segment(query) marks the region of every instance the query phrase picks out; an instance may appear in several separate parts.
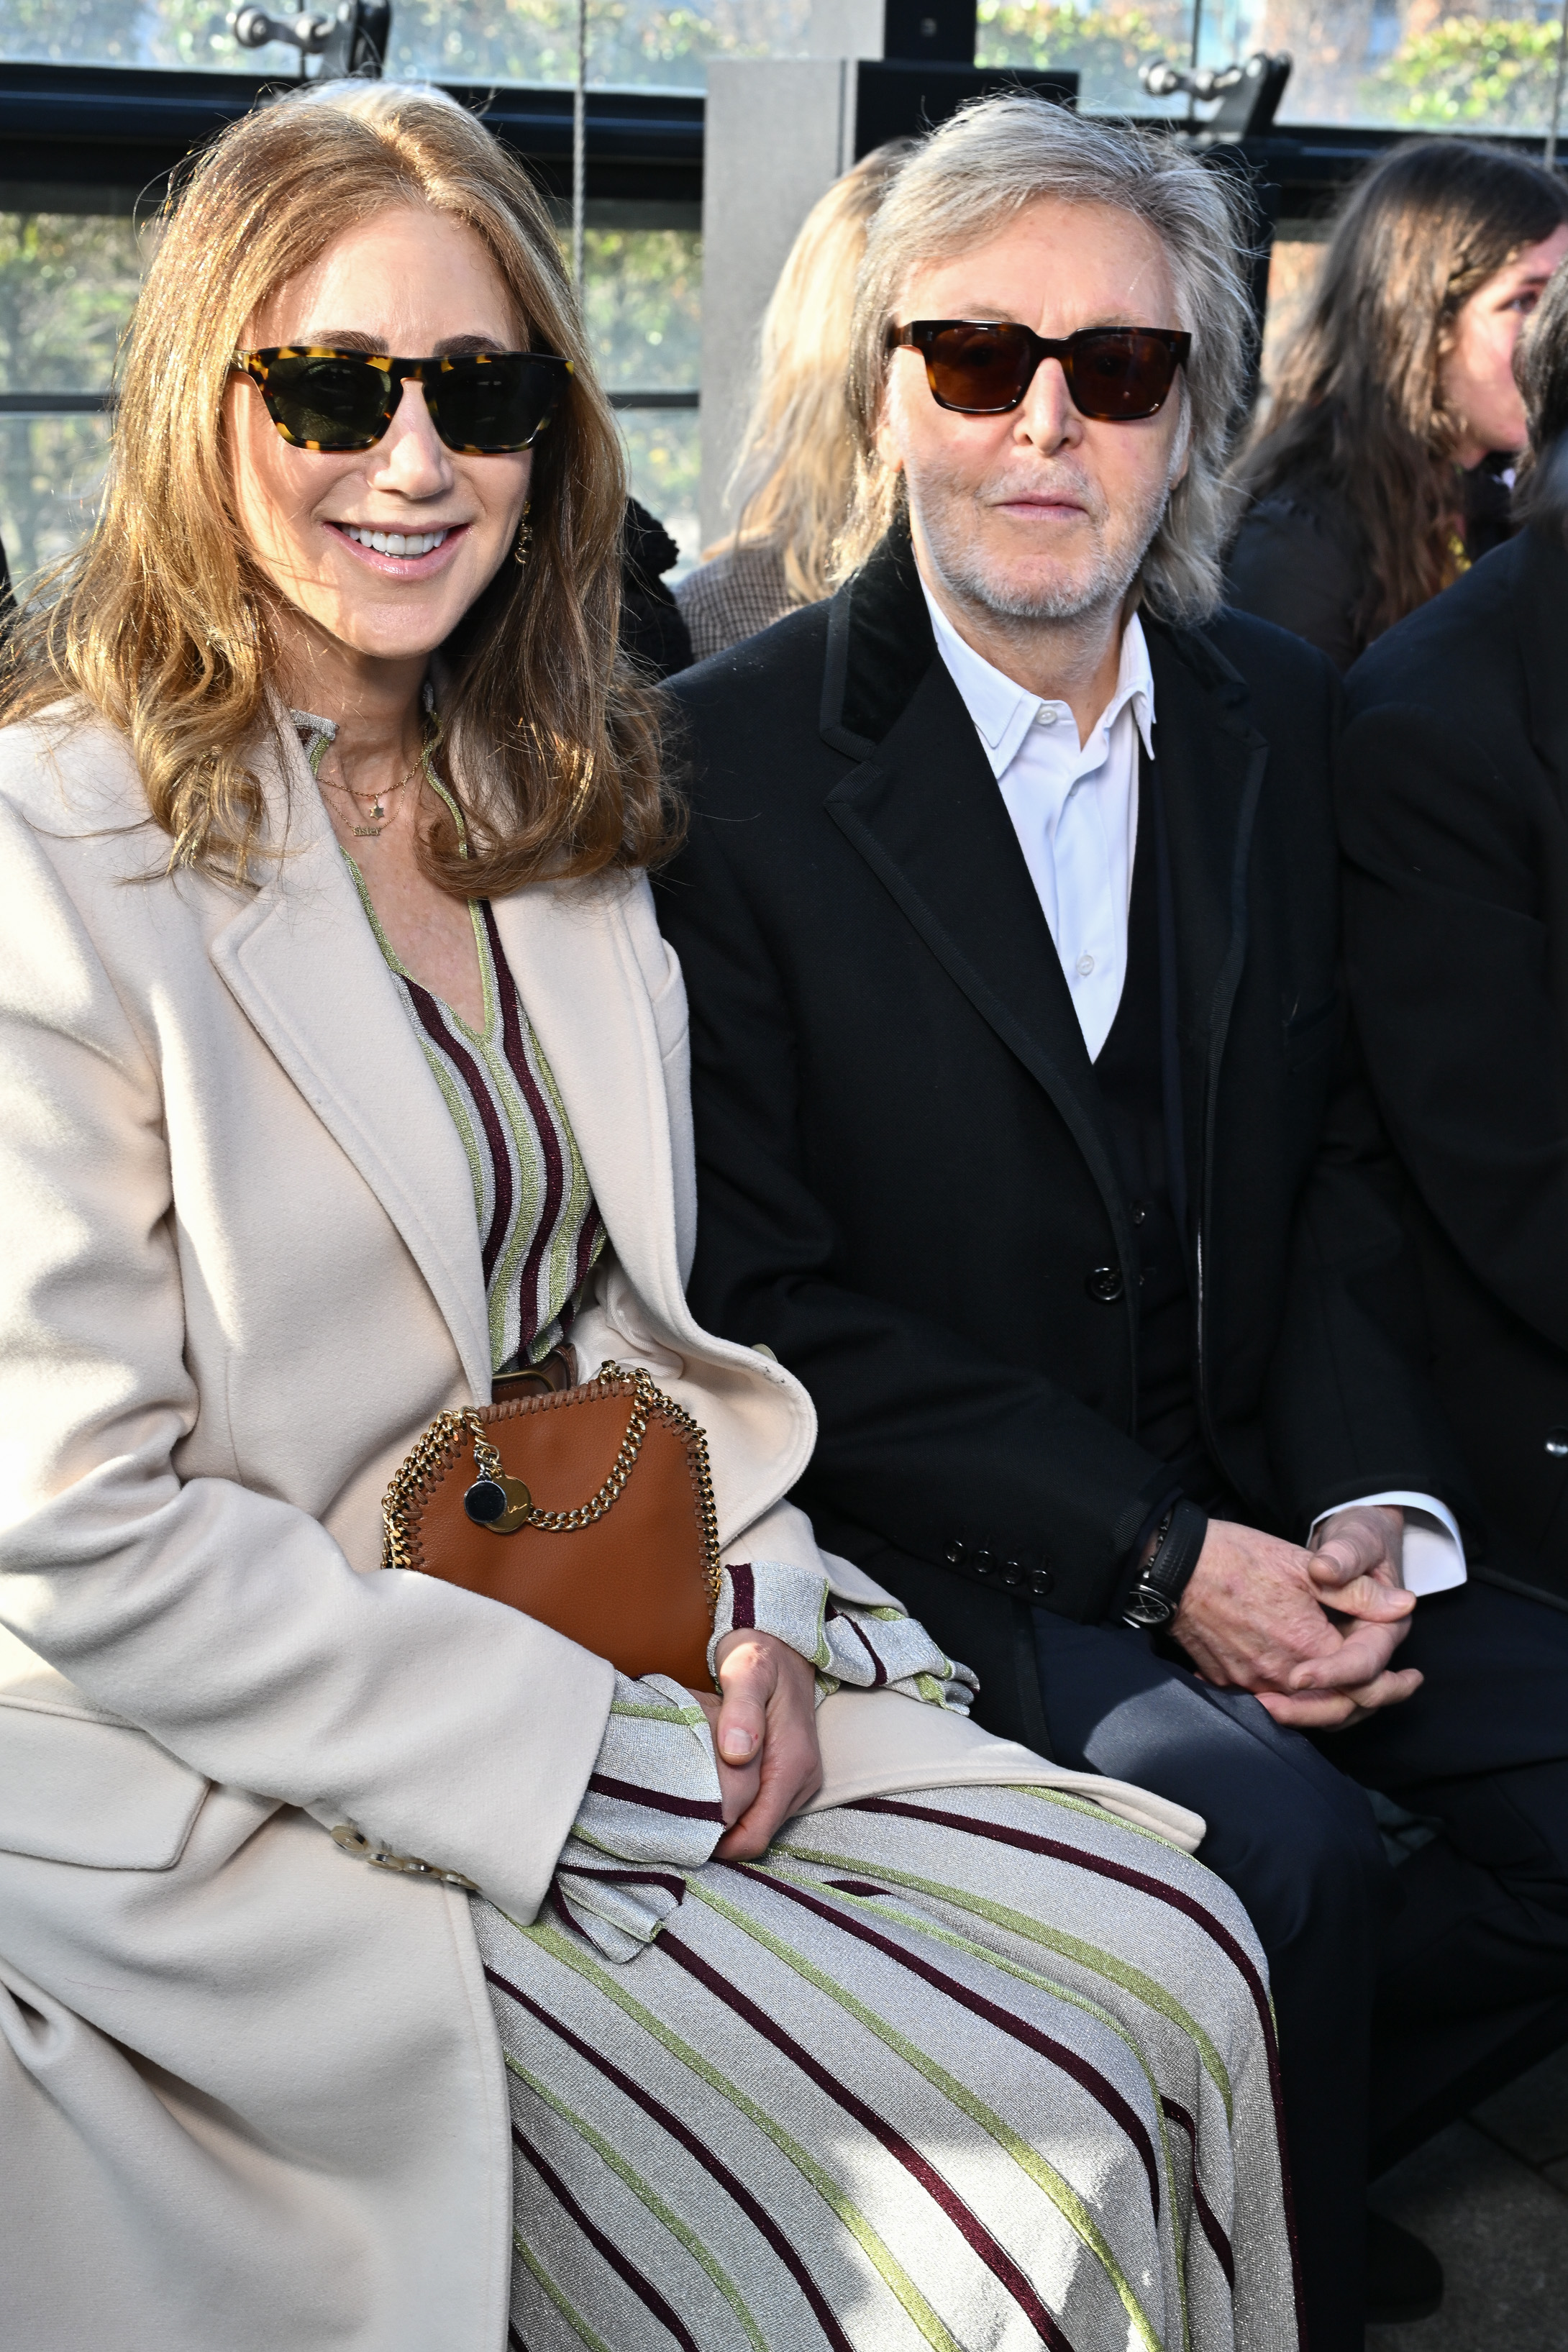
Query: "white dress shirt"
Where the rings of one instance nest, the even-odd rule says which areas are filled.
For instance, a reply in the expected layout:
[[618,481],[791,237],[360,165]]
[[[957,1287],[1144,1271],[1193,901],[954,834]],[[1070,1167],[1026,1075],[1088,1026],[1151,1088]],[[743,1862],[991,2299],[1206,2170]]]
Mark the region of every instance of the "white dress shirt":
[[[1082,746],[1068,703],[1038,698],[987,662],[956,631],[921,582],[939,650],[974,724],[1008,813],[1059,959],[1090,1059],[1098,1059],[1115,1019],[1126,978],[1130,905],[1139,812],[1139,745],[1153,757],[1155,709],[1146,639],[1135,612],[1123,629],[1116,685],[1110,701]],[[1426,1594],[1462,1583],[1468,1575],[1462,1540],[1451,1511],[1432,1496],[1389,1491],[1355,1499],[1360,1503],[1398,1505],[1405,1512],[1404,1576],[1408,1590]]]

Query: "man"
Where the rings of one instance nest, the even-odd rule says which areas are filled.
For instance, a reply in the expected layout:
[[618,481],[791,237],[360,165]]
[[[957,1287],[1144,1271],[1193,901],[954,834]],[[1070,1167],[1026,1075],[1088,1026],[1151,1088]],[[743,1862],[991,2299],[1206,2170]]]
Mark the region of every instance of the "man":
[[[984,1719],[1060,1759],[1144,1782],[1206,1817],[1205,1857],[1243,1895],[1270,1958],[1311,2337],[1317,2352],[1360,2343],[1368,2024],[1389,1877],[1364,1794],[1301,1734],[1341,1732],[1365,1780],[1468,1787],[1465,1706],[1482,1695],[1503,1715],[1512,1655],[1474,1591],[1427,1601],[1408,1642],[1414,1591],[1463,1585],[1451,1445],[1408,1360],[1416,1312],[1374,1118],[1345,1060],[1329,777],[1337,689],[1321,656],[1267,625],[1215,613],[1224,446],[1242,386],[1247,315],[1224,183],[1181,152],[1017,98],[992,100],[942,127],[904,169],[870,236],[853,344],[861,485],[849,545],[859,565],[838,595],[679,681],[694,756],[696,818],[662,905],[690,988],[701,1193],[693,1303],[710,1325],[776,1353],[813,1391],[822,1432],[803,1494],[826,1539],[865,1564],[981,1674]],[[1441,2049],[1446,2000],[1484,2005],[1466,1941],[1473,1914],[1531,1945],[1539,1913],[1480,1851],[1453,1867],[1412,1916],[1411,2034],[1383,2052],[1379,2150],[1445,2118],[1435,2099],[1477,2055]],[[1392,2248],[1419,2274],[1376,2300],[1380,2316],[1432,2305],[1436,2266],[1408,2239]],[[1464,1706],[1444,1696],[1459,1660],[1471,1678]],[[1544,1648],[1568,1699],[1568,1643]],[[1511,2012],[1500,2063],[1522,2063]]]

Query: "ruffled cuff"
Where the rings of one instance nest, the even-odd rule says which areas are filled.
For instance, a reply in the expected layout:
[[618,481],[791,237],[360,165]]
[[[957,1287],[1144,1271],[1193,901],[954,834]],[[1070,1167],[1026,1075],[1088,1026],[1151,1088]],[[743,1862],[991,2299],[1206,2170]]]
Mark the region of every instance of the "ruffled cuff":
[[707,1717],[689,1692],[668,1676],[654,1675],[635,1682],[617,1673],[611,1711],[593,1775],[556,1868],[554,1886],[559,1905],[575,1925],[610,1961],[628,1962],[651,1942],[683,1898],[685,1873],[708,1862],[723,1829],[717,1767]]
[[731,1563],[723,1569],[708,1663],[714,1675],[717,1642],[732,1630],[752,1629],[775,1635],[816,1668],[818,1702],[841,1686],[891,1689],[912,1698],[967,1715],[979,1685],[971,1669],[946,1657],[921,1623],[893,1606],[869,1607],[834,1599],[826,1574],[784,1562]]

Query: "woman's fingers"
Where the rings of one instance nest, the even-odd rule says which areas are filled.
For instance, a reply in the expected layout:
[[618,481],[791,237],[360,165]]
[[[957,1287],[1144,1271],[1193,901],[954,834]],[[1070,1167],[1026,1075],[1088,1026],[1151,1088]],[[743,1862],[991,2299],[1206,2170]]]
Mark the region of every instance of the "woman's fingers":
[[693,1693],[707,1717],[714,1743],[722,1818],[728,1829],[743,1819],[756,1800],[762,1783],[761,1754],[754,1751],[749,1761],[738,1766],[727,1762],[720,1748],[721,1703],[717,1694],[697,1692]]
[[[761,1703],[761,1743],[749,1751],[761,1770],[755,1795],[715,1850],[721,1859],[750,1859],[762,1854],[782,1823],[808,1801],[821,1784],[821,1763],[816,1728],[815,1671],[807,1661],[771,1635],[736,1633],[720,1645],[718,1672],[723,1697],[717,1740],[725,1741],[731,1722],[743,1736],[752,1729],[755,1719],[750,1710]],[[726,1767],[721,1752],[721,1780]]]

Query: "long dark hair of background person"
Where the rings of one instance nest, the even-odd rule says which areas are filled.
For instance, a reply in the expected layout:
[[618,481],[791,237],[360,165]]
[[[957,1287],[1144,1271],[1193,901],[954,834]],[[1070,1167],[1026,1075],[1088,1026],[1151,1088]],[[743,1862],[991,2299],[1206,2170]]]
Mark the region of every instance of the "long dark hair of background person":
[[1340,213],[1304,319],[1284,353],[1268,415],[1236,473],[1250,506],[1229,562],[1229,601],[1309,635],[1344,667],[1376,636],[1451,583],[1462,570],[1509,534],[1507,484],[1486,460],[1464,473],[1456,456],[1470,437],[1444,378],[1461,310],[1503,271],[1568,223],[1568,188],[1535,163],[1457,140],[1426,140],[1397,148],[1357,183]]

